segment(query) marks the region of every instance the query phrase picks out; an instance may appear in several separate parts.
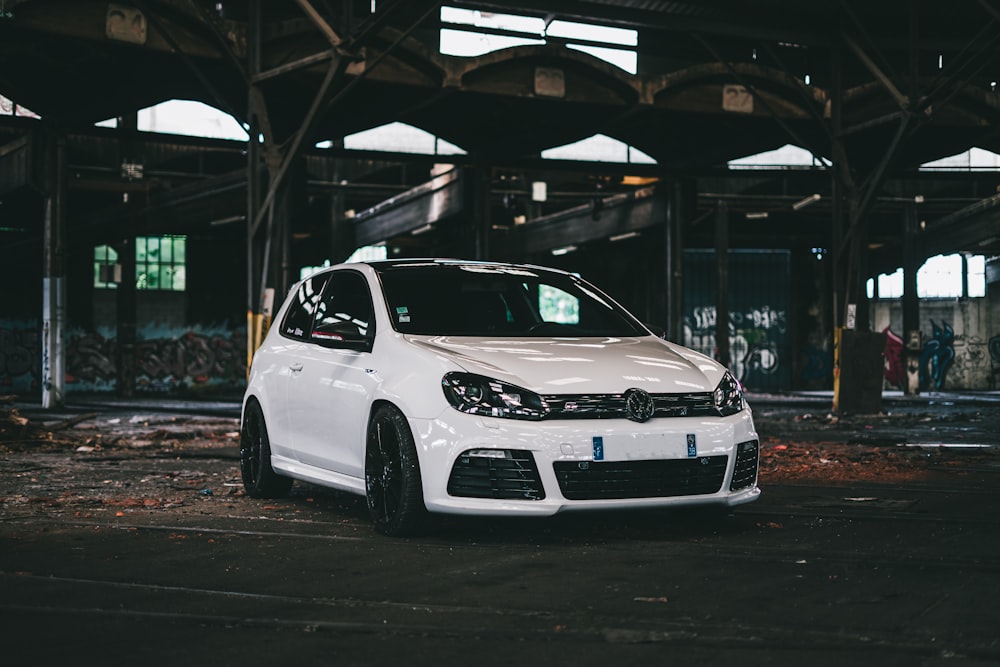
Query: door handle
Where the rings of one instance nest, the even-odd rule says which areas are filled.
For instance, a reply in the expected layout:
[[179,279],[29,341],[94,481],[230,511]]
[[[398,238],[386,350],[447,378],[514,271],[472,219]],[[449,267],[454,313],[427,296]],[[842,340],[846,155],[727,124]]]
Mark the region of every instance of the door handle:
[[296,373],[301,372],[304,366],[300,363],[289,364],[289,368],[291,372]]

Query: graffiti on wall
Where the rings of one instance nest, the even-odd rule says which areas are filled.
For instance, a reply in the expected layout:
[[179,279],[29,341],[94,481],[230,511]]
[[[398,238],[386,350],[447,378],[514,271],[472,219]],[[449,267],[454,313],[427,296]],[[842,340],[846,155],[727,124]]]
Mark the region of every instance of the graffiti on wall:
[[941,390],[948,372],[955,358],[955,334],[952,326],[942,321],[940,326],[931,319],[932,331],[932,338],[928,340],[921,354],[919,373],[919,385],[921,392],[929,389]]
[[[241,388],[245,383],[246,332],[241,329],[236,330],[223,327],[197,327],[181,330],[148,327],[139,331],[135,350],[136,390],[142,392],[165,392],[201,388]],[[113,391],[116,386],[116,340],[99,332],[73,329],[66,336],[66,391]],[[0,325],[0,385],[12,391],[29,392],[38,390],[40,374],[40,332],[35,322],[17,328]]]
[[[729,338],[731,369],[742,383],[750,387],[760,384],[762,377],[776,373],[781,365],[780,351],[787,329],[785,313],[766,305],[729,314]],[[684,344],[709,356],[715,357],[718,349],[716,343],[716,308],[711,306],[693,308],[684,318]]]
[[883,352],[884,362],[883,376],[890,385],[902,389],[905,385],[907,374],[903,358],[904,344],[902,338],[893,333],[887,326],[883,331],[885,335],[885,343]]
[[969,335],[965,336],[955,336],[953,360],[948,370],[948,379],[950,388],[957,386],[968,388],[988,385],[990,371],[988,342],[976,335]]
[[817,345],[806,345],[802,352],[803,363],[801,377],[805,384],[812,385],[825,386],[832,376],[833,356],[830,349]]
[[0,392],[32,392],[39,390],[41,373],[41,336],[39,323],[32,321],[9,321],[0,323]]

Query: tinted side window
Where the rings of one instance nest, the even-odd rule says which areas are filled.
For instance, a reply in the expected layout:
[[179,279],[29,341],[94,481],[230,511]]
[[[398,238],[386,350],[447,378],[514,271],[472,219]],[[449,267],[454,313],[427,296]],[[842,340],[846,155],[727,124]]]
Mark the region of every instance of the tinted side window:
[[373,308],[369,289],[364,277],[354,271],[339,271],[332,274],[317,308],[317,315],[311,331],[312,340],[356,342],[365,340],[373,323]]
[[329,274],[317,274],[305,280],[292,296],[292,302],[288,309],[281,326],[280,333],[287,337],[302,340],[309,340],[313,325],[313,320],[319,304],[323,288],[329,278]]

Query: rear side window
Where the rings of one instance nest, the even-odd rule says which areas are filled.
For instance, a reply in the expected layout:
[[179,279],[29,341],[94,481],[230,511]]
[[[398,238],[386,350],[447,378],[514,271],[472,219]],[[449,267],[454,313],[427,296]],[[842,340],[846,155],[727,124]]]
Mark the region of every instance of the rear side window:
[[299,340],[310,340],[314,319],[319,306],[324,286],[329,278],[329,273],[326,274],[317,274],[308,278],[300,285],[292,296],[292,301],[281,324],[280,332],[283,336]]

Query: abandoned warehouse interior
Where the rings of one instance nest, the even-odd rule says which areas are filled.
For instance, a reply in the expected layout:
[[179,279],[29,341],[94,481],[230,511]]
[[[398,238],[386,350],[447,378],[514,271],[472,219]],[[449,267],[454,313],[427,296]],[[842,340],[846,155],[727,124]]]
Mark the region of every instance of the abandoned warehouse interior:
[[[5,300],[0,322],[0,390],[59,403],[68,392],[237,394],[245,384],[247,362],[268,317],[304,268],[345,261],[359,250],[384,257],[453,257],[546,264],[580,273],[672,339],[726,361],[751,392],[833,388],[839,330],[876,352],[864,383],[912,392],[995,389],[1000,372],[1000,121],[1000,6],[991,0],[956,4],[917,0],[865,3],[736,2],[654,3],[632,0],[480,2],[373,1],[147,0],[128,2],[6,0],[0,18],[0,265]],[[177,100],[200,102],[235,121],[232,136],[189,136],[149,125],[150,109]],[[955,289],[935,292],[920,268],[939,255],[952,258]],[[411,143],[373,144],[375,131],[404,133]]]

